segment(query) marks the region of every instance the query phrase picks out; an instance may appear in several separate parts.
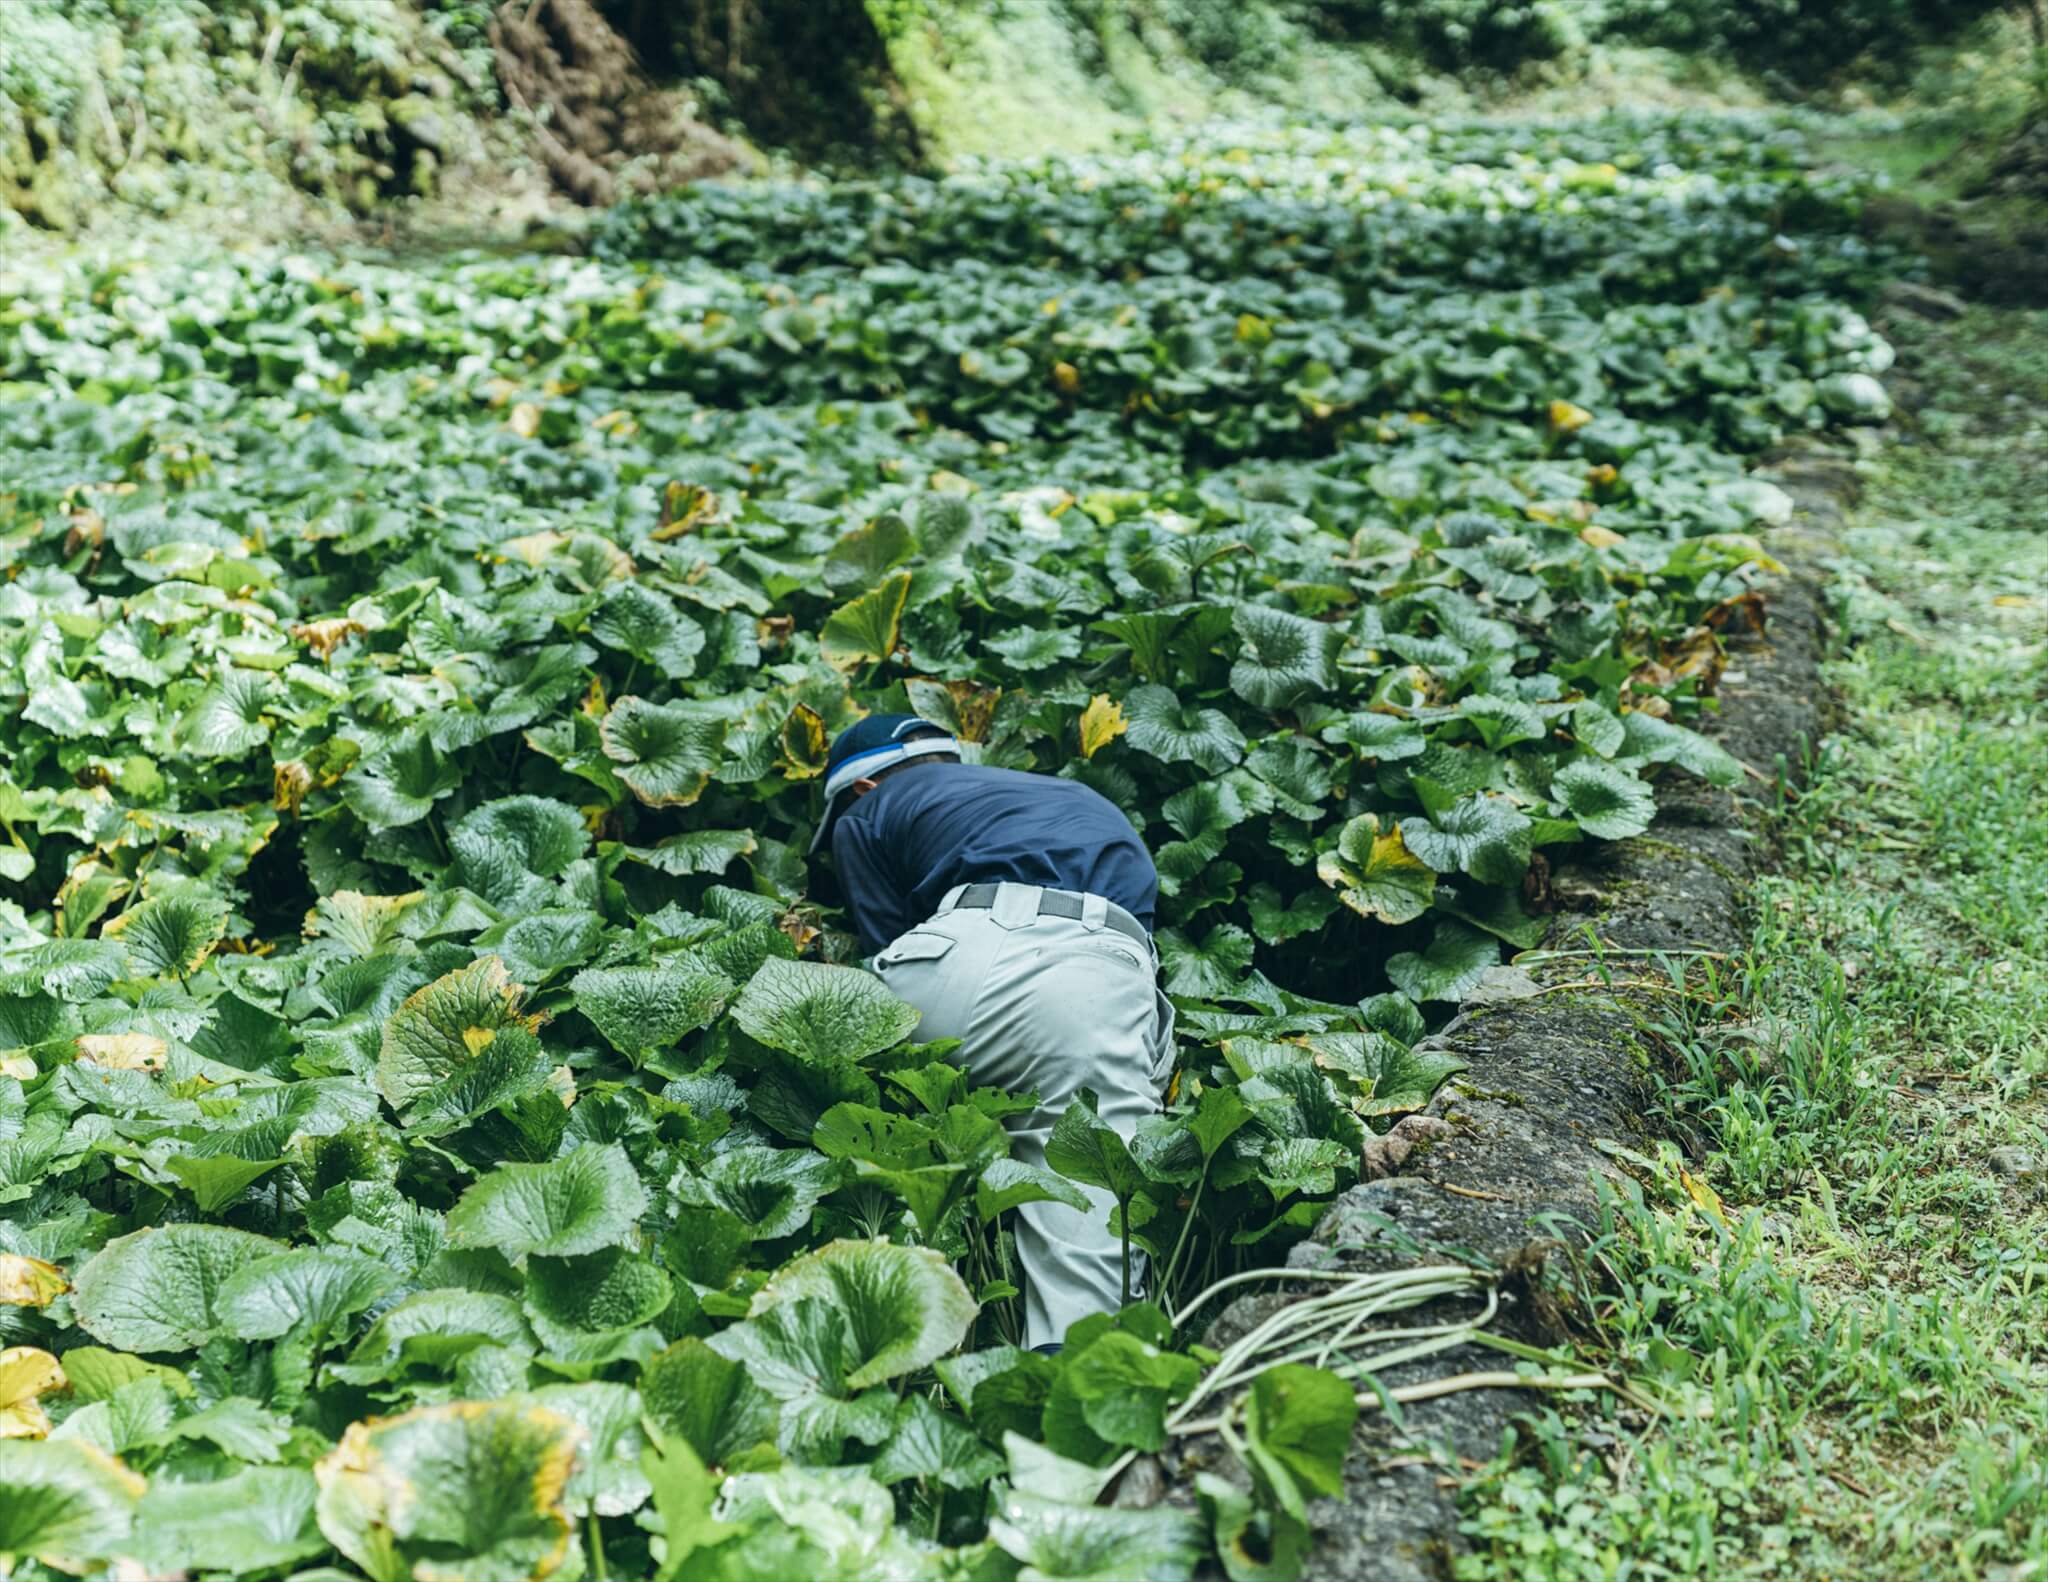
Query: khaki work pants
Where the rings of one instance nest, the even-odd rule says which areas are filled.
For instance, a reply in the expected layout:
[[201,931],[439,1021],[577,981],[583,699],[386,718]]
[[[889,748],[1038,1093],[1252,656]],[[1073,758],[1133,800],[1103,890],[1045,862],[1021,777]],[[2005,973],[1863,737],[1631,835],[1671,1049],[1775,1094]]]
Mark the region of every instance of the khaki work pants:
[[[1040,1095],[1036,1109],[1007,1118],[1015,1158],[1039,1166],[1056,1120],[1085,1086],[1098,1094],[1100,1117],[1128,1141],[1143,1117],[1156,1112],[1174,1058],[1173,1007],[1158,987],[1156,951],[1106,924],[1111,905],[1099,896],[1083,896],[1084,915],[1078,920],[1039,914],[1041,888],[1004,882],[988,909],[957,907],[958,889],[948,894],[936,915],[894,940],[874,957],[873,968],[893,993],[924,1012],[915,1038],[963,1040],[955,1055],[975,1084]],[[1031,1203],[1017,1210],[1016,1242],[1024,1276],[1025,1343],[1031,1347],[1061,1340],[1070,1324],[1091,1314],[1116,1311],[1122,1292],[1122,1244],[1107,1226],[1114,1199],[1105,1191],[1087,1188],[1093,1209],[1085,1213],[1057,1203]]]

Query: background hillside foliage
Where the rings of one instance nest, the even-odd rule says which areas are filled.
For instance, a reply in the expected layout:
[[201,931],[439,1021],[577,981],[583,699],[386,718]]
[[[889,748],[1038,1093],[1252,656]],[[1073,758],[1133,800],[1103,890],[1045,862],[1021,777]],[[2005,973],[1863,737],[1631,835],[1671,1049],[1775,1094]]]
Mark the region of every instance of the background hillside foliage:
[[[633,59],[677,93],[675,114],[715,122],[764,146],[869,163],[989,149],[1016,135],[1046,147],[1092,146],[1145,121],[1238,112],[1257,101],[1323,109],[1367,103],[1447,105],[1519,84],[1566,84],[1597,72],[1620,49],[1623,75],[1687,74],[1709,60],[1795,91],[1890,78],[1898,84],[1950,57],[1921,47],[1968,43],[2000,16],[2015,39],[2026,3],[1869,0],[1823,5],[1797,0],[1319,0],[1003,0],[992,6],[941,0],[682,0],[538,0],[507,33],[478,0],[19,0],[0,9],[0,211],[58,231],[76,229],[110,196],[161,213],[194,199],[260,208],[269,182],[361,214],[458,190],[500,191],[536,149],[561,181],[560,146],[588,138],[593,113],[620,149],[576,148],[585,161],[645,163],[679,134],[645,126]],[[1952,104],[1993,92],[1977,58],[1925,90]],[[582,202],[612,189],[586,166],[565,187]],[[709,160],[737,157],[712,138]],[[1983,35],[1992,56],[2019,54]]]

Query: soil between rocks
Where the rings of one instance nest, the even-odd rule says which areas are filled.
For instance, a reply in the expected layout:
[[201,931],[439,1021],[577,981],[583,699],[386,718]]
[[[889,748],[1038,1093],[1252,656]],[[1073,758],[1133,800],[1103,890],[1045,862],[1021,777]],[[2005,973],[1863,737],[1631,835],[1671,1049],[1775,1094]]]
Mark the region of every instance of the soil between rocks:
[[[1591,959],[1569,958],[1529,968],[1496,968],[1429,1044],[1458,1053],[1469,1065],[1428,1107],[1453,1133],[1416,1150],[1400,1175],[1355,1186],[1333,1203],[1311,1239],[1292,1249],[1289,1266],[1366,1271],[1456,1259],[1505,1271],[1497,1330],[1545,1345],[1565,1338],[1543,1269],[1593,1221],[1596,1179],[1620,1175],[1606,1143],[1641,1151],[1653,1144],[1649,1082],[1625,987],[1586,986]],[[1651,832],[1559,867],[1552,877],[1558,908],[1546,949],[1585,949],[1587,924],[1607,946],[1624,951],[1733,951],[1742,945],[1742,889],[1771,858],[1757,815],[1783,775],[1794,779],[1831,722],[1821,663],[1825,634],[1818,566],[1831,547],[1857,486],[1853,461],[1840,451],[1799,448],[1758,470],[1794,499],[1792,521],[1764,535],[1767,550],[1790,569],[1766,585],[1766,631],[1731,642],[1719,713],[1705,729],[1751,770],[1743,785],[1729,792],[1673,772],[1659,784],[1660,814]],[[1400,1430],[1380,1411],[1362,1415],[1342,1493],[1311,1508],[1318,1539],[1304,1574],[1312,1582],[1443,1582],[1458,1551],[1456,1492],[1440,1454],[1482,1461],[1496,1453],[1509,1418],[1535,1404],[1529,1391],[1472,1391],[1407,1406]],[[1200,1469],[1244,1481],[1235,1459],[1211,1436],[1179,1444],[1166,1471],[1179,1501]],[[1500,1354],[1469,1346],[1379,1375],[1390,1387],[1504,1365]],[[1207,1338],[1213,1346],[1232,1340],[1295,1297],[1273,1292],[1241,1299],[1219,1315]],[[1407,1326],[1463,1316],[1442,1303],[1393,1320]],[[1609,960],[1617,981],[1658,970],[1639,956]]]

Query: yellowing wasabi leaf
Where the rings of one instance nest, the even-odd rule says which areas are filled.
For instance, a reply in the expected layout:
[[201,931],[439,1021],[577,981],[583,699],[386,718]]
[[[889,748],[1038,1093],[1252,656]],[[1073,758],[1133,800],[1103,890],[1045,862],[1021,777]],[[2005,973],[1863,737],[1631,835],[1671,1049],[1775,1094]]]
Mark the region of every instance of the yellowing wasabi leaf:
[[157,1071],[164,1068],[168,1047],[165,1040],[151,1035],[136,1033],[81,1035],[74,1041],[81,1061],[111,1069],[139,1071]]
[[820,654],[839,670],[851,670],[864,663],[880,663],[894,653],[899,639],[899,624],[911,583],[911,572],[901,571],[829,614],[819,637]]
[[582,1572],[576,1533],[562,1501],[589,1434],[569,1417],[540,1406],[501,1401],[452,1403],[352,1424],[336,1448],[313,1468],[319,1490],[315,1512],[322,1534],[376,1582],[451,1582],[460,1577],[531,1581]]
[[1428,909],[1435,894],[1436,875],[1429,866],[1409,851],[1397,823],[1382,832],[1376,815],[1366,813],[1348,822],[1340,836],[1338,848],[1318,857],[1317,877],[1338,891],[1343,904],[1364,916],[1392,924],[1408,923]]
[[0,1350],[0,1439],[44,1438],[52,1426],[39,1397],[68,1387],[59,1359],[47,1351],[25,1346]]
[[0,1304],[42,1309],[69,1287],[59,1266],[36,1258],[9,1253],[0,1253]]
[[1092,698],[1081,714],[1079,725],[1080,747],[1083,758],[1090,758],[1103,747],[1126,732],[1128,725],[1121,705],[1103,693]]

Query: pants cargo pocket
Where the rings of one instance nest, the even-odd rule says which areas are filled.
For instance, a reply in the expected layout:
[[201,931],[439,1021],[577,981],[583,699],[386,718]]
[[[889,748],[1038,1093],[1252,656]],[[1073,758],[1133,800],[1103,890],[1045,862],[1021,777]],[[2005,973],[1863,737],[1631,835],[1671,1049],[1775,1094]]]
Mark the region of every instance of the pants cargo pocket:
[[876,955],[873,966],[880,972],[905,963],[934,961],[943,958],[953,949],[956,941],[947,935],[931,932],[913,930],[897,938]]
[[974,951],[956,949],[960,942],[950,934],[934,929],[913,929],[893,940],[871,960],[871,968],[890,992],[922,1012],[921,1024],[911,1037],[923,1040],[962,1036],[978,985],[978,974],[972,974]]

